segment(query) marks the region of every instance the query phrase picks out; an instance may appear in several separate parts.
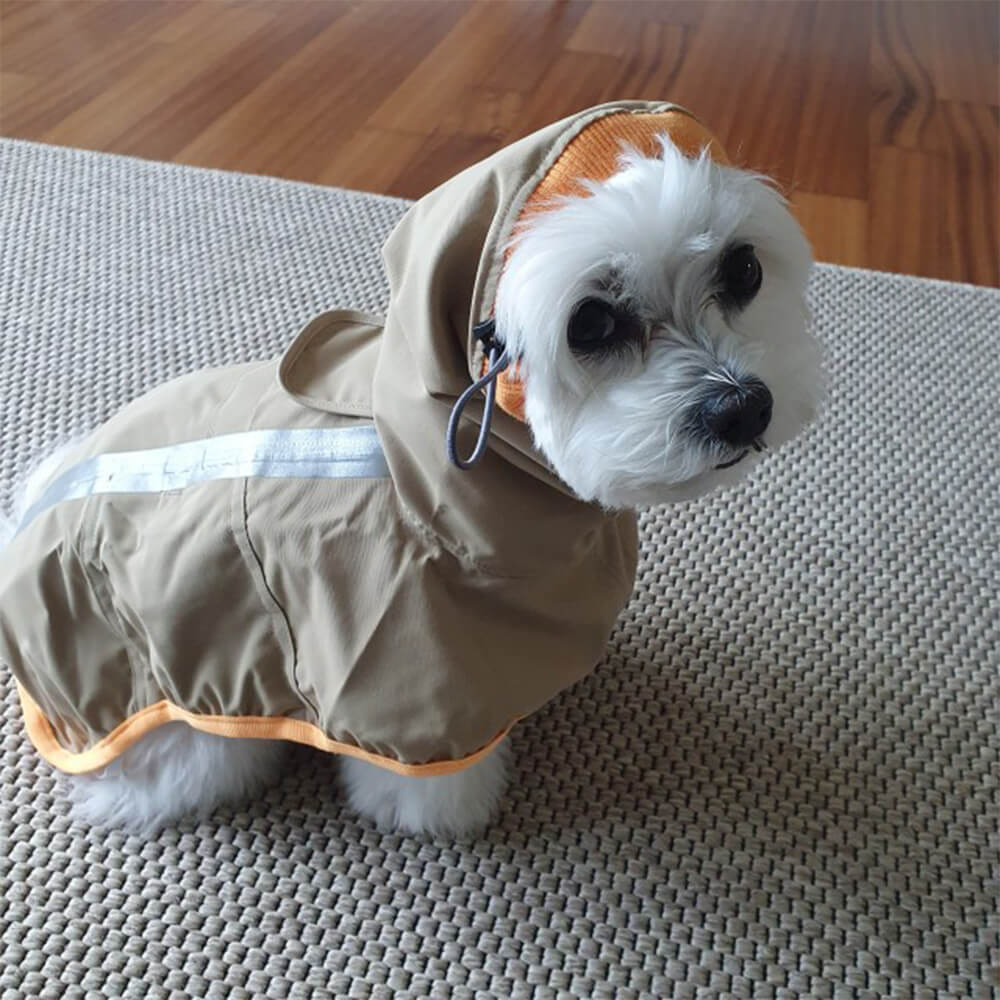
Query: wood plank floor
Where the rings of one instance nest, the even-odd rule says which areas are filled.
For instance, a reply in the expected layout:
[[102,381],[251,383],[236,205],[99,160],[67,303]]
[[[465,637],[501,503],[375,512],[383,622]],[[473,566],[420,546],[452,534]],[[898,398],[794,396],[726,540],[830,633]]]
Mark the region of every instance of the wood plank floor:
[[451,174],[534,128],[587,105],[614,98],[667,98],[692,108],[719,135],[736,161],[770,173],[785,187],[822,260],[985,284],[1000,285],[998,146],[1000,127],[1000,3],[970,2],[750,2],[495,0],[0,0],[0,132],[15,137],[417,197]]

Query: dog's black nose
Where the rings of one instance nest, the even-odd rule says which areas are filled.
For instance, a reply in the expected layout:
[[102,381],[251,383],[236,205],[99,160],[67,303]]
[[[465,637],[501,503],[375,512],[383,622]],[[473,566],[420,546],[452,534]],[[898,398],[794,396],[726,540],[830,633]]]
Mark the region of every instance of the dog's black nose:
[[773,406],[773,397],[764,383],[757,378],[749,378],[736,385],[724,386],[702,405],[701,416],[704,425],[712,436],[732,446],[750,445],[762,435],[770,423]]

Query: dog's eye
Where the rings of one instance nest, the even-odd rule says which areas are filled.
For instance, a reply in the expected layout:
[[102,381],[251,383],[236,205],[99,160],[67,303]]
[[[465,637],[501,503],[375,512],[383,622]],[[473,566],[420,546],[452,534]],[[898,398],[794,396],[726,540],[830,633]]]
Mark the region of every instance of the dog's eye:
[[721,280],[725,297],[738,306],[746,305],[758,292],[762,283],[762,268],[752,245],[745,244],[732,248],[724,254],[720,266]]
[[611,303],[601,299],[592,298],[584,300],[577,305],[569,321],[568,334],[569,346],[574,352],[591,353],[615,348],[640,335],[639,324],[635,317],[618,309]]

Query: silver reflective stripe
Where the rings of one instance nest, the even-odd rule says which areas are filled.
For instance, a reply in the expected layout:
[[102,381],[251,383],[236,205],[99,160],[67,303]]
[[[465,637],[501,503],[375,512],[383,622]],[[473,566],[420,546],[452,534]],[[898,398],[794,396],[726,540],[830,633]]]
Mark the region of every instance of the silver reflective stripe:
[[211,481],[252,477],[283,478],[386,478],[389,471],[374,425],[343,427],[248,431],[147,450],[100,454],[82,462],[59,475],[27,510],[15,531],[20,531],[41,512],[61,502],[102,494],[131,493],[163,493]]

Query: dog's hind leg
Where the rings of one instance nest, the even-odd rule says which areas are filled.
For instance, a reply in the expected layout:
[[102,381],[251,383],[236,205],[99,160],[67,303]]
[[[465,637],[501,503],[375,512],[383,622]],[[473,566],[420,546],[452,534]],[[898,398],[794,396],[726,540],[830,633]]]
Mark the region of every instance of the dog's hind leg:
[[450,836],[466,836],[480,831],[494,819],[509,780],[511,753],[505,740],[484,759],[457,773],[435,777],[404,777],[365,761],[345,756],[341,761],[341,777],[351,808],[376,823],[381,829]]
[[280,741],[227,738],[201,732],[180,721],[158,727],[102,770],[89,774],[66,777],[74,815],[90,825],[120,828],[146,836],[185,816],[204,817],[224,803],[250,798],[277,777],[287,744]]

